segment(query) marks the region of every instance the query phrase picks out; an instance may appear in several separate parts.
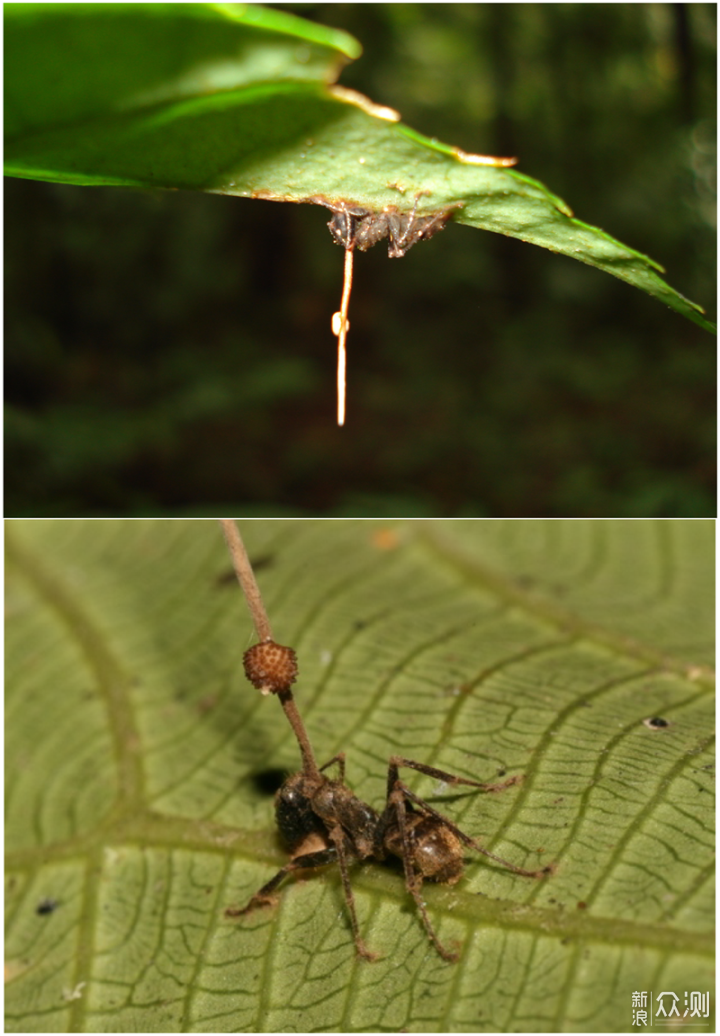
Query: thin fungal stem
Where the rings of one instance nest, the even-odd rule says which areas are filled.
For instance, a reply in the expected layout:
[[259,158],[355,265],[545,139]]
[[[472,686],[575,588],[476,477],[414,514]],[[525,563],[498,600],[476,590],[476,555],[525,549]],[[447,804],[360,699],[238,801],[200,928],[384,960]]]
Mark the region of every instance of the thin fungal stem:
[[346,348],[345,344],[346,334],[346,330],[343,325],[338,341],[337,382],[337,422],[338,426],[343,426],[345,422],[346,384]]
[[310,741],[290,689],[288,688],[277,693],[286,716],[296,736],[302,757],[302,768],[305,774],[320,779],[320,774]]
[[353,273],[353,260],[354,252],[352,247],[345,249],[344,274],[344,281],[340,312],[334,315],[340,319],[333,321],[333,331],[337,326],[338,348],[337,389],[337,426],[343,426],[345,422],[346,396],[346,339],[349,326],[347,316],[352,285]]
[[271,626],[249,558],[236,523],[233,519],[219,519],[231,557],[234,569],[248,605],[258,637],[261,642],[273,639]]
[[[258,637],[261,643],[273,640],[271,628],[254,572],[236,522],[231,519],[219,519],[232,560],[234,569],[251,613]],[[316,778],[321,777],[307,733],[290,689],[287,687],[276,691],[283,709],[297,739],[301,754],[304,772]],[[281,647],[282,651],[290,651]]]

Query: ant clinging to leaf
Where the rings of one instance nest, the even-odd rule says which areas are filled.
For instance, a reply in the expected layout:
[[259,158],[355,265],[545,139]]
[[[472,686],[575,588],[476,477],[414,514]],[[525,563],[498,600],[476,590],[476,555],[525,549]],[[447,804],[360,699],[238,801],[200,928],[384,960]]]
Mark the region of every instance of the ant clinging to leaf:
[[[378,955],[369,950],[361,936],[350,877],[350,864],[357,860],[386,860],[392,856],[402,861],[406,888],[413,898],[428,937],[443,959],[456,962],[459,953],[441,944],[430,919],[421,893],[425,880],[455,885],[463,875],[465,848],[473,849],[518,875],[541,879],[553,869],[525,870],[489,852],[410,789],[399,777],[400,768],[409,768],[451,785],[464,785],[494,793],[522,781],[516,776],[498,784],[488,784],[452,775],[428,765],[398,756],[389,758],[385,806],[379,812],[356,796],[345,783],[345,754],[340,753],[319,767],[290,688],[298,674],[294,649],[275,644],[247,554],[234,521],[223,518],[221,522],[238,576],[255,621],[260,641],[244,653],[245,676],[264,694],[276,694],[298,741],[303,768],[286,779],[275,796],[275,812],[279,830],[292,857],[242,908],[227,908],[226,917],[241,917],[276,901],[275,892],[286,877],[300,870],[331,864],[338,866],[358,956],[373,961]],[[325,772],[336,765],[338,775],[333,779]]]
[[[346,370],[346,340],[350,325],[347,317],[352,283],[354,249],[365,251],[384,238],[388,238],[388,255],[392,258],[403,257],[410,248],[420,241],[427,240],[443,229],[457,209],[463,208],[464,202],[460,200],[423,215],[416,214],[420,198],[433,192],[427,188],[416,191],[412,210],[403,212],[394,204],[385,205],[379,212],[345,199],[316,196],[307,200],[323,205],[334,212],[328,224],[334,242],[345,249],[344,279],[340,310],[333,314],[331,324],[332,332],[338,339],[337,396],[337,423],[341,427],[345,421]],[[453,148],[452,153],[457,160],[465,164],[505,168],[516,164],[517,159],[473,154]],[[397,190],[403,195],[407,189],[396,184],[386,184],[385,188]],[[373,184],[374,192],[379,185]]]
[[345,249],[344,279],[340,310],[333,314],[331,325],[333,334],[338,338],[338,366],[337,379],[338,401],[337,424],[342,426],[345,420],[346,372],[346,340],[350,325],[347,315],[353,277],[354,248],[364,252],[384,238],[388,238],[388,256],[392,258],[403,257],[409,249],[422,240],[427,240],[444,227],[456,209],[462,207],[462,203],[457,203],[426,216],[417,216],[417,204],[424,191],[416,196],[412,211],[403,213],[394,206],[388,206],[378,213],[350,203],[331,204],[323,199],[314,199],[330,208],[335,213],[327,224],[334,242]]

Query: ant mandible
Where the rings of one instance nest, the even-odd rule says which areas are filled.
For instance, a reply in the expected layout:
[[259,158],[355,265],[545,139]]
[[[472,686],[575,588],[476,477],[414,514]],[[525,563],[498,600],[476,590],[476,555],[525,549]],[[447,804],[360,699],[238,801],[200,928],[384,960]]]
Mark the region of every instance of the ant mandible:
[[[499,784],[487,784],[449,774],[425,764],[394,755],[389,759],[386,804],[381,814],[358,798],[345,783],[345,754],[341,753],[319,768],[290,689],[297,675],[296,652],[267,638],[244,653],[246,678],[265,693],[276,692],[297,738],[303,762],[302,770],[287,778],[276,795],[275,806],[278,827],[293,856],[251,899],[243,909],[229,908],[224,913],[229,917],[245,916],[256,909],[275,902],[274,892],[286,877],[296,871],[337,862],[357,952],[363,958],[374,961],[379,956],[369,950],[361,937],[348,867],[352,860],[399,858],[403,864],[406,887],[414,899],[428,937],[443,959],[456,962],[459,953],[446,948],[439,940],[420,894],[424,880],[455,884],[463,874],[463,846],[471,848],[517,874],[537,879],[551,872],[550,866],[537,871],[525,870],[489,852],[411,790],[399,777],[399,768],[406,767],[452,785],[466,785],[486,791],[498,791],[520,782],[521,777],[514,777]],[[333,780],[324,773],[337,764],[339,777]]]

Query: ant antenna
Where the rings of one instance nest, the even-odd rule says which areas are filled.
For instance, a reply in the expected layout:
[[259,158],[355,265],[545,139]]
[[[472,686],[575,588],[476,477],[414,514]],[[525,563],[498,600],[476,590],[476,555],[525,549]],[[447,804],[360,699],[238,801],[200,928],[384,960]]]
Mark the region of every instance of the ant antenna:
[[353,246],[345,248],[344,277],[343,290],[340,311],[333,314],[331,325],[333,334],[338,337],[337,399],[337,426],[343,426],[345,422],[346,382],[346,337],[350,326],[347,316],[353,276]]
[[243,657],[245,672],[249,681],[265,695],[272,693],[277,695],[298,742],[305,775],[319,778],[320,774],[309,739],[292,694],[291,685],[297,678],[298,669],[295,651],[291,648],[279,645],[273,640],[270,624],[247,552],[235,521],[231,519],[219,519],[231,557],[234,569],[248,605],[260,642],[247,650]]

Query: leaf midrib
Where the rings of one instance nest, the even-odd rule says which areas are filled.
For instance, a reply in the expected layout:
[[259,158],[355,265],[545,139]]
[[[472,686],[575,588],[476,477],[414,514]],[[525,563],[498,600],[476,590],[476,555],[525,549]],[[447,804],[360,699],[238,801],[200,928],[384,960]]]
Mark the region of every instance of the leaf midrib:
[[[700,932],[675,926],[596,916],[588,911],[540,907],[454,888],[426,884],[423,891],[434,914],[451,917],[483,927],[492,926],[565,939],[580,939],[585,942],[613,945],[619,944],[694,953],[712,958],[715,946],[714,931]],[[285,860],[275,833],[270,830],[259,832],[204,821],[170,817],[149,811],[139,814],[136,809],[133,814],[111,824],[100,825],[96,834],[37,850],[21,850],[8,854],[7,871],[36,868],[39,863],[78,860],[85,866],[106,847],[197,851],[222,857],[230,862],[241,858],[279,867]],[[379,898],[391,899],[401,905],[409,902],[402,875],[373,862],[353,867],[353,886]],[[341,895],[340,876],[330,865],[308,880],[330,880]],[[696,884],[713,876],[715,866],[712,862],[700,871]]]

